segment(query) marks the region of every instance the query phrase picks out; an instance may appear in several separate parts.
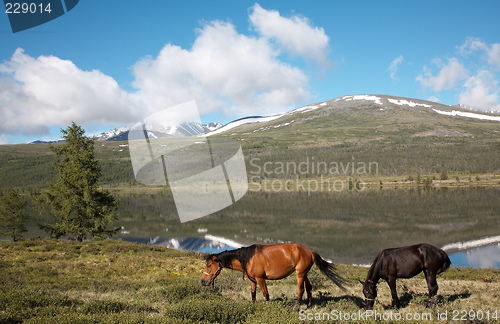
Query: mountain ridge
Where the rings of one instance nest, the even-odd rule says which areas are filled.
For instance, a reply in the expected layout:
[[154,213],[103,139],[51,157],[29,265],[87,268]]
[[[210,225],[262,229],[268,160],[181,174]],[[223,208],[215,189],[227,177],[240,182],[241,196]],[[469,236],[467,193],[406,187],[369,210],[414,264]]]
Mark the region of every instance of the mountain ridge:
[[[213,131],[218,128],[223,126],[221,123],[213,122],[206,124],[202,124],[195,122],[189,122],[174,126],[165,126],[147,130],[149,138],[158,138],[172,136],[194,136]],[[97,135],[94,135],[95,140],[99,142],[106,141],[128,141],[128,136],[129,128],[121,126],[111,130],[103,132]],[[42,140],[35,140],[28,143],[29,144],[38,144],[59,143],[64,141],[62,140],[44,141]]]
[[[216,135],[230,136],[231,135],[246,136],[298,125],[302,125],[320,117],[330,117],[330,127],[342,126],[347,129],[345,122],[350,121],[352,128],[366,123],[371,124],[377,121],[382,125],[390,123],[397,124],[402,124],[414,122],[425,123],[430,119],[437,123],[441,120],[450,117],[467,118],[472,121],[480,120],[500,122],[500,114],[482,113],[459,107],[445,105],[424,100],[384,95],[368,95],[348,95],[326,101],[304,106],[282,114],[264,117],[257,117],[246,119],[240,119],[229,123],[212,132],[206,134],[207,136]],[[322,127],[328,127],[328,122],[324,121]],[[377,125],[372,125],[375,130]]]
[[[195,136],[203,134],[207,136],[220,135],[227,135],[230,130],[234,133],[243,131],[241,134],[249,135],[243,130],[248,130],[252,132],[259,132],[291,125],[297,121],[289,118],[295,116],[301,116],[313,112],[328,115],[334,112],[338,113],[347,110],[353,111],[364,107],[376,108],[380,112],[392,111],[400,114],[393,109],[411,109],[411,112],[429,114],[436,116],[441,115],[496,121],[500,121],[500,115],[492,112],[484,112],[470,109],[461,105],[455,105],[451,106],[425,100],[387,95],[368,94],[342,96],[330,100],[304,106],[292,110],[288,112],[266,116],[250,116],[239,118],[224,125],[216,122],[205,124],[190,122],[175,126],[165,126],[154,129],[148,129],[148,136],[152,138],[158,138],[172,136]],[[118,127],[109,131],[104,132],[95,136],[96,141],[126,141],[128,137],[128,127]],[[30,142],[30,144],[45,143],[54,143],[61,142],[61,140],[51,141],[42,141],[38,140]],[[254,128],[262,124],[266,126]]]

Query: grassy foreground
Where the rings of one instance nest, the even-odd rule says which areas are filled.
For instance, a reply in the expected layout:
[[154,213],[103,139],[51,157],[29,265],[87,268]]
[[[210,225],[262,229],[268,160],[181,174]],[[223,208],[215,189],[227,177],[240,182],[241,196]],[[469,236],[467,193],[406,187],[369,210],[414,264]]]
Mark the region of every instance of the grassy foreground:
[[[359,322],[358,316],[368,316],[363,308],[364,301],[358,279],[363,281],[368,268],[338,264],[339,272],[351,283],[345,293],[335,286],[313,266],[309,275],[313,288],[313,308],[306,310],[304,304],[299,308],[296,303],[297,286],[294,274],[285,280],[267,282],[272,301],[265,302],[259,289],[256,304],[250,303],[250,285],[241,273],[225,269],[217,279],[214,287],[201,287],[200,278],[205,264],[200,255],[147,245],[142,245],[113,240],[93,242],[37,241],[0,242],[0,323],[289,323],[316,322],[317,318],[334,321],[336,316],[344,322]],[[453,268],[438,276],[439,294],[436,308],[426,309],[426,286],[422,275],[411,279],[398,281],[398,291],[403,307],[399,310],[390,308],[390,293],[385,283],[379,283],[379,297],[371,317],[360,318],[364,322],[391,322],[390,318],[418,319],[414,322],[444,322],[444,314],[449,322],[469,318],[476,322],[499,322],[500,312],[500,270],[479,270]]]

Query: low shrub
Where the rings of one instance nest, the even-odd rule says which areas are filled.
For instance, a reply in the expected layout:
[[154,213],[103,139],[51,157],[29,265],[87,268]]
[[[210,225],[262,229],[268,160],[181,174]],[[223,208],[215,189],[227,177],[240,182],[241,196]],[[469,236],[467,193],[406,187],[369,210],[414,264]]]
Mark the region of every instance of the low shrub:
[[99,300],[94,300],[85,304],[82,310],[83,314],[102,314],[115,313],[119,313],[126,310],[129,310],[129,306],[125,303],[117,301]]
[[198,322],[221,323],[228,323],[228,324],[244,322],[249,315],[254,313],[254,309],[253,305],[250,301],[246,302],[240,302],[222,297],[214,298],[210,294],[202,293],[184,299],[177,304],[172,306],[166,313],[169,317],[173,317],[177,319]]
[[[192,278],[187,279],[185,278],[167,278],[156,283],[163,285],[159,291],[159,294],[166,299],[167,302],[172,303],[177,303],[181,301],[187,297],[192,296],[199,294],[203,294],[207,291],[207,287],[203,287],[199,281]],[[212,294],[215,294],[216,292],[212,290]],[[206,295],[210,296],[209,294]]]

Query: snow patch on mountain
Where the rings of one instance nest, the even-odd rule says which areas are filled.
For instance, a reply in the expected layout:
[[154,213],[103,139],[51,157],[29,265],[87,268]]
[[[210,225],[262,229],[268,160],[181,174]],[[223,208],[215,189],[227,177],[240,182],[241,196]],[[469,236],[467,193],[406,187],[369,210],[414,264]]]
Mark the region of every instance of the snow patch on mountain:
[[[183,136],[195,136],[209,132],[214,131],[223,126],[221,123],[214,122],[204,125],[194,122],[186,122],[178,125],[168,126],[146,126],[147,132],[149,138],[160,138],[170,136],[180,137]],[[104,132],[95,136],[97,141],[124,141],[128,139],[129,128],[125,127],[119,127],[112,130]]]
[[171,129],[166,129],[167,131],[166,133],[170,135],[174,135],[177,131],[177,127],[175,125],[171,127],[169,128]]
[[317,105],[310,105],[299,108],[292,111],[288,114],[293,114],[299,112],[303,113],[311,111],[319,108],[322,107],[326,106],[327,104],[328,103],[324,102]]
[[107,140],[120,135],[128,131],[128,128],[124,127],[120,127],[104,132],[95,136],[96,140],[99,141]]
[[213,131],[223,126],[225,126],[224,125],[217,122],[212,122],[205,125],[201,125],[207,130],[204,132],[208,132]]
[[[253,131],[253,133],[256,133],[261,131],[265,131],[267,130],[279,128],[284,126],[288,126],[295,122],[295,120],[292,120],[292,121],[276,125],[265,126],[261,127],[260,128]],[[247,135],[251,133],[249,133],[245,133],[241,135]]]
[[376,103],[374,104],[383,105],[383,103],[381,100],[381,98],[373,95],[353,95],[349,96],[345,96],[341,98],[346,101],[357,100],[364,100],[373,101]]
[[437,109],[433,109],[436,113],[444,115],[452,116],[456,116],[472,118],[484,120],[500,121],[500,116],[493,116],[485,115],[474,113],[465,112],[453,110],[451,112],[443,111]]
[[284,114],[279,114],[265,117],[267,116],[262,116],[248,117],[236,120],[225,125],[211,132],[204,134],[208,136],[214,135],[222,133],[239,126],[247,124],[256,123],[266,122],[274,120],[284,116]]
[[422,106],[422,107],[431,108],[431,105],[425,104],[417,103],[410,101],[402,99],[398,100],[390,98],[388,98],[388,101],[394,104],[399,105],[407,105],[411,107]]

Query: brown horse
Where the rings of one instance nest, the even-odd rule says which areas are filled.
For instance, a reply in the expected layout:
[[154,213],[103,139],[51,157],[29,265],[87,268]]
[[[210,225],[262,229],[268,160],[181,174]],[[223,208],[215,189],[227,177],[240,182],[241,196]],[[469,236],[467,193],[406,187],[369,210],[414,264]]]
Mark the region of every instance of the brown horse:
[[[396,289],[396,278],[411,278],[423,271],[427,284],[430,298],[437,294],[438,286],[436,279],[437,274],[448,269],[451,263],[449,257],[443,250],[424,243],[411,246],[396,248],[386,249],[380,252],[375,258],[367,276],[366,280],[363,284],[363,292],[365,297],[367,310],[372,309],[377,293],[376,285],[381,278],[387,281],[390,288],[392,297],[392,305],[398,308],[401,306]],[[430,300],[427,306],[431,305]]]
[[344,279],[338,275],[334,266],[321,258],[317,253],[299,244],[291,243],[282,243],[284,244],[266,245],[253,245],[230,251],[226,251],[216,254],[211,254],[206,257],[207,263],[201,278],[201,283],[206,286],[214,283],[215,278],[219,275],[223,268],[227,268],[240,271],[250,280],[252,300],[255,304],[256,296],[256,285],[258,284],[261,289],[266,300],[269,301],[269,295],[266,284],[266,279],[275,280],[286,278],[295,271],[297,276],[298,286],[298,302],[301,303],[304,287],[307,292],[308,304],[309,308],[312,303],[312,297],[311,293],[312,287],[307,275],[314,262],[323,273],[338,286],[343,289]]

